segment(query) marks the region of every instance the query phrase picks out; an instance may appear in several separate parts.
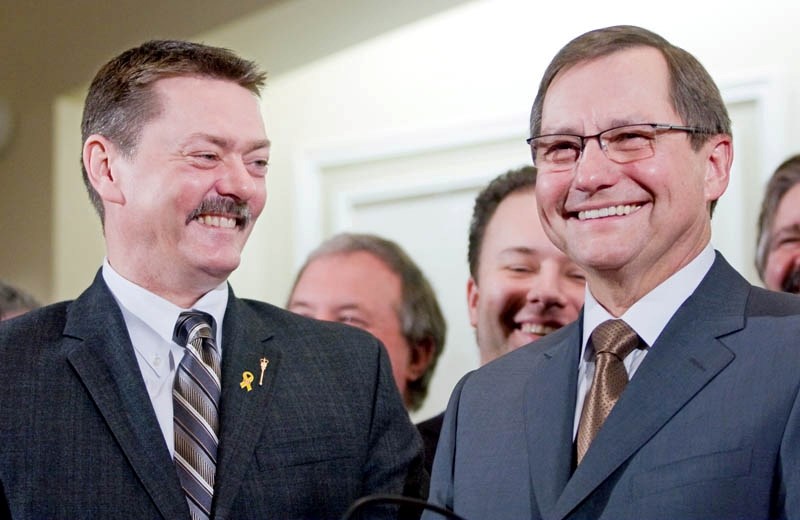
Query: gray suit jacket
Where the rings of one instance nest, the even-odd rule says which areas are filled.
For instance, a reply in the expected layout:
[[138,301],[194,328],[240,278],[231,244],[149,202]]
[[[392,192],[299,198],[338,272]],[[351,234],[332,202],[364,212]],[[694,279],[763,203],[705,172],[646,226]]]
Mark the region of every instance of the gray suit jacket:
[[[393,383],[388,357],[376,338],[354,328],[306,319],[266,304],[235,298],[231,292],[224,321],[220,447],[213,509],[215,518],[338,518],[353,500],[363,495],[377,492],[421,495],[428,481],[422,467],[422,444]],[[51,305],[0,326],[0,518],[38,519],[81,518],[188,519],[188,507],[139,370],[121,312],[99,274],[90,288],[75,301]],[[246,370],[258,376],[261,356],[270,359],[263,386],[254,385],[249,393],[239,385]]]
[[625,519],[800,518],[800,297],[770,292],[751,286],[719,256],[696,292],[682,305],[648,353],[579,466],[573,471],[573,429],[581,332],[581,320],[529,346],[509,354],[463,378],[451,396],[432,474],[431,501],[451,508],[468,519]]

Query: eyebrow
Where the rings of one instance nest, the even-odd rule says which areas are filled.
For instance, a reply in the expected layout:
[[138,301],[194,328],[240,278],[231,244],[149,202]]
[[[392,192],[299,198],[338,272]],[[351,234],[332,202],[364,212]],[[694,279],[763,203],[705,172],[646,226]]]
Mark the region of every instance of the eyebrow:
[[[637,124],[641,124],[652,123],[648,120],[645,120],[646,118],[635,116],[633,117],[619,118],[615,118],[608,122],[600,131],[601,132],[616,127]],[[545,131],[544,126],[540,130],[541,135],[557,134],[578,135],[584,135],[573,126],[566,126],[564,127],[554,127],[554,129]]]
[[538,250],[523,246],[513,246],[506,248],[502,249],[499,253],[500,255],[517,254],[532,255],[537,254]]
[[785,234],[796,234],[800,235],[800,223],[794,223],[789,225],[782,227],[775,231],[772,236],[775,237]]
[[[201,132],[191,134],[185,141],[184,144],[187,144],[194,139],[199,139],[207,141],[226,150],[232,148],[233,143],[229,140],[218,136]],[[267,139],[251,141],[246,147],[246,153],[265,148],[271,148],[271,141]]]

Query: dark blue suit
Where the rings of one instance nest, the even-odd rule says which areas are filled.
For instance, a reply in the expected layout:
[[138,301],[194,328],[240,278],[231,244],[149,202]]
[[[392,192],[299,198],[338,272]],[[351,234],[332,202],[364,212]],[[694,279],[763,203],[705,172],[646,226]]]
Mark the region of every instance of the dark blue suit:
[[545,519],[590,518],[623,519],[800,518],[800,298],[752,287],[719,256],[697,290],[677,311],[648,353],[579,466],[573,471],[573,434],[579,355],[582,335],[581,320],[529,346],[509,354],[463,378],[451,397],[432,475],[431,501],[448,506],[468,519]]
[[[355,498],[377,492],[421,494],[427,482],[422,469],[422,445],[394,386],[387,354],[375,338],[354,328],[306,319],[263,303],[238,299],[231,293],[224,321],[220,444],[214,507],[214,518],[338,518]],[[50,306],[0,325],[0,518],[94,518],[169,519],[188,518],[188,508],[143,381],[121,313],[100,275],[79,299]],[[256,380],[250,392],[240,386],[244,370],[254,373]],[[263,386],[257,385],[262,357],[269,358]]]

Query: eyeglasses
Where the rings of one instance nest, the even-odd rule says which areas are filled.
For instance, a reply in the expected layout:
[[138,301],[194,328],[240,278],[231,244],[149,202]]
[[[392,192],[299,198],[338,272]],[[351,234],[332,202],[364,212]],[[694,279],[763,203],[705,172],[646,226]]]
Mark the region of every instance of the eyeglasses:
[[571,134],[547,134],[532,137],[526,140],[531,147],[534,165],[540,170],[556,172],[573,170],[590,139],[597,139],[600,148],[609,160],[619,163],[627,163],[652,157],[655,153],[656,139],[658,134],[669,131],[681,131],[691,133],[713,133],[704,129],[693,127],[653,123],[643,123],[614,127],[593,135],[583,136]]

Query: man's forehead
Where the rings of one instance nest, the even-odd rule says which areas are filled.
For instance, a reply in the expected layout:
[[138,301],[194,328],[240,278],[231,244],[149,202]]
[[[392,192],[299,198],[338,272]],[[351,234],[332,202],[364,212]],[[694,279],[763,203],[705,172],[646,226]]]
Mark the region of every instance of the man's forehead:
[[601,56],[580,61],[559,71],[547,89],[543,103],[541,129],[542,134],[558,132],[579,133],[586,132],[593,122],[596,131],[616,126],[646,122],[662,112],[674,115],[674,107],[669,94],[669,73],[666,61],[662,53],[654,47],[637,46],[620,50]]

